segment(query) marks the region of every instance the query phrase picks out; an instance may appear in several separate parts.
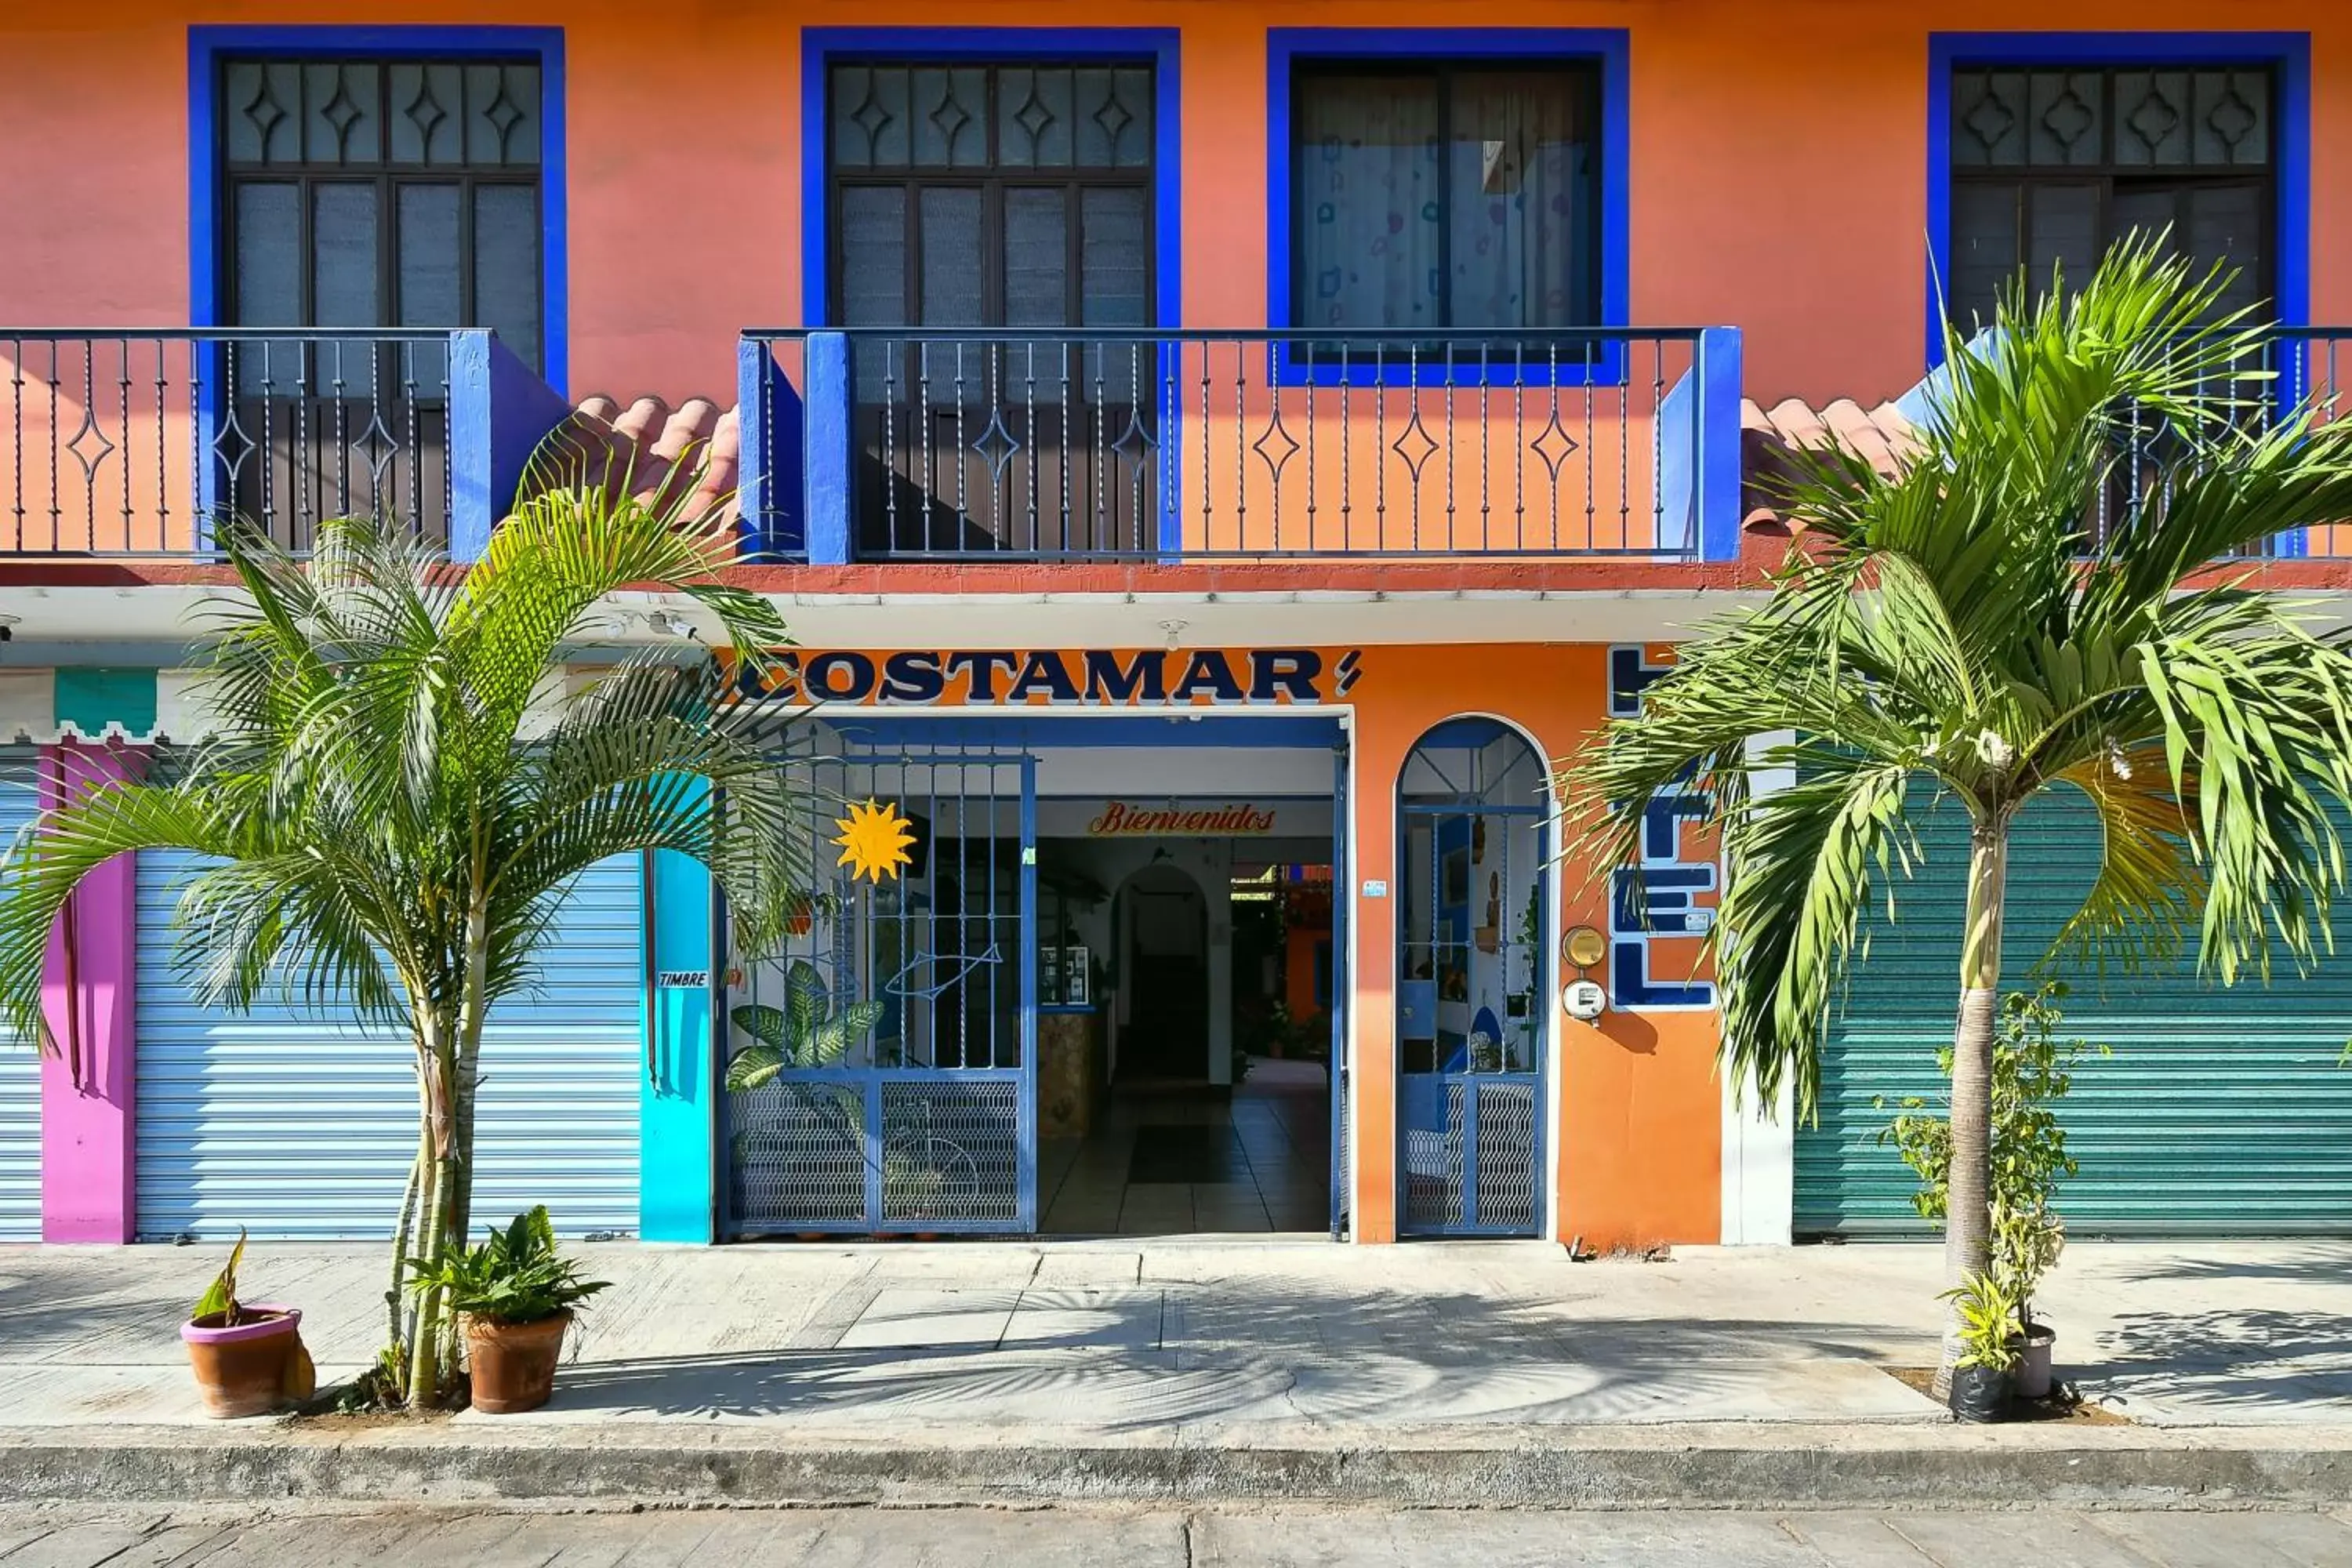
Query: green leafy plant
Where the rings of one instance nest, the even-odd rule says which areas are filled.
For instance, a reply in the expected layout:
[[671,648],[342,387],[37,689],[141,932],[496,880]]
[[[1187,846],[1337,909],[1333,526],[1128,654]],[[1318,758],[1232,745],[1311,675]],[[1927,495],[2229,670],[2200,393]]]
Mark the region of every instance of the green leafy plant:
[[726,1068],[725,1086],[730,1092],[747,1091],[769,1083],[788,1068],[823,1068],[837,1064],[876,1026],[887,1009],[879,998],[847,1003],[838,1013],[831,1011],[826,984],[814,964],[796,958],[786,968],[784,1008],[761,1004],[738,1005],[730,1013],[731,1020],[757,1042],[734,1056]]
[[[122,855],[172,848],[203,857],[174,911],[179,954],[204,1008],[243,1013],[269,992],[406,1040],[418,1084],[416,1151],[389,1254],[390,1337],[404,1345],[409,1407],[430,1408],[452,1388],[441,1364],[455,1331],[442,1291],[406,1289],[404,1268],[469,1236],[483,1037],[500,1003],[531,992],[580,879],[611,858],[664,849],[698,861],[723,889],[737,953],[778,952],[808,877],[808,816],[795,775],[773,761],[791,717],[767,696],[785,625],[767,598],[715,578],[735,558],[735,534],[699,500],[690,461],[659,487],[638,482],[599,440],[565,437],[542,454],[478,558],[457,568],[388,513],[324,521],[301,554],[226,519],[215,539],[236,579],[213,604],[194,657],[207,732],[158,755],[146,781],[109,784],[45,816],[0,861],[0,1030],[46,1041],[41,958],[59,913],[84,879]],[[618,662],[582,670],[574,650],[605,636],[615,594],[653,589],[690,608],[713,635],[650,644]]]
[[[2347,870],[2335,813],[2352,809],[2352,646],[2305,604],[2256,588],[2231,564],[2290,531],[2352,515],[2352,421],[2326,421],[2314,405],[2274,406],[2275,330],[2231,305],[2232,273],[2197,270],[2156,233],[2118,244],[2088,278],[2017,275],[1986,337],[1948,321],[1940,366],[1898,451],[1880,462],[1835,437],[1780,453],[1780,509],[1797,529],[1763,603],[1695,626],[1670,668],[1570,760],[1560,780],[1576,832],[1561,858],[1588,866],[1594,888],[1640,858],[1653,800],[1678,793],[1718,835],[1727,878],[1706,942],[1719,1003],[1722,1071],[1743,1092],[1816,1116],[1824,1033],[1874,905],[1899,921],[1922,847],[1915,815],[1943,802],[1969,816],[1966,916],[1948,954],[1955,994],[1946,1284],[1991,1267],[1992,1058],[2005,964],[2003,910],[2019,814],[2045,791],[2075,791],[2095,810],[2097,870],[2084,901],[2032,962],[2125,969],[2177,964],[2192,933],[2199,969],[2226,985],[2319,963]],[[2095,503],[2128,490],[2120,514]]]
[[[2052,980],[2033,993],[2011,993],[2004,997],[1992,1058],[1990,1205],[1992,1228],[1989,1272],[2017,1293],[2021,1325],[2032,1328],[2031,1297],[2063,1249],[2065,1231],[2055,1204],[2060,1182],[2079,1173],[2055,1107],[2072,1089],[2074,1063],[2094,1048],[2083,1040],[2058,1037],[2068,986]],[[1950,1122],[1919,1097],[1910,1097],[1878,1142],[1893,1145],[1921,1182],[1912,1202],[1922,1217],[1940,1226],[1947,1220],[1951,1149]],[[1937,1054],[1940,1068],[1948,1078],[1954,1062],[1948,1047]]]
[[189,1321],[200,1323],[216,1314],[219,1318],[218,1327],[236,1327],[242,1321],[242,1311],[236,1298],[236,1272],[241,1264],[247,1244],[247,1232],[241,1226],[239,1237],[225,1265],[193,1308]]
[[415,1259],[412,1289],[441,1291],[452,1311],[498,1324],[515,1325],[537,1322],[577,1308],[588,1298],[608,1288],[608,1282],[580,1279],[578,1264],[561,1254],[546,1206],[540,1205],[516,1216],[507,1228],[490,1230],[483,1243],[471,1248],[453,1247],[434,1259]]
[[2020,1299],[2016,1292],[1990,1275],[1972,1273],[1965,1277],[1961,1285],[1940,1294],[1954,1306],[1959,1352],[1954,1363],[1956,1368],[1980,1366],[1998,1372],[2013,1372],[2022,1359],[2016,1342],[2020,1330]]

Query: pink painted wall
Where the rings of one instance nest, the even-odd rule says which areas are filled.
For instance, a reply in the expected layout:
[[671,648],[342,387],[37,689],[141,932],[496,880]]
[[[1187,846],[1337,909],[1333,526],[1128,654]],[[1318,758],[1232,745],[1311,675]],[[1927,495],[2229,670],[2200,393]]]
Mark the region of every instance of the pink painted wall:
[[[43,978],[44,1005],[54,1047],[42,1058],[42,1231],[45,1241],[116,1243],[131,1240],[135,1224],[135,859],[124,856],[94,872],[74,894],[70,917],[53,932]],[[45,808],[77,799],[104,782],[130,776],[142,754],[136,750],[68,742],[42,750],[41,778]]]
[[[573,392],[722,394],[732,386],[732,334],[745,325],[788,324],[799,319],[800,26],[1098,25],[1112,16],[1182,30],[1185,313],[1191,326],[1255,326],[1265,319],[1265,28],[1276,26],[1624,26],[1633,33],[1633,312],[1636,322],[1743,326],[1751,395],[1882,397],[1903,390],[1920,372],[1925,263],[1926,40],[1930,30],[2212,28],[2310,30],[2314,62],[2314,320],[2352,318],[2352,12],[2302,0],[1452,0],[1438,12],[1370,0],[1169,0],[1125,9],[1047,0],[810,0],[803,5],[677,0],[653,8],[609,0],[389,0],[367,9],[368,23],[516,23],[567,28]],[[28,0],[0,16],[0,53],[14,68],[0,103],[0,207],[30,219],[0,225],[0,321],[162,325],[186,319],[186,23],[352,21],[343,8],[263,0],[64,5]]]

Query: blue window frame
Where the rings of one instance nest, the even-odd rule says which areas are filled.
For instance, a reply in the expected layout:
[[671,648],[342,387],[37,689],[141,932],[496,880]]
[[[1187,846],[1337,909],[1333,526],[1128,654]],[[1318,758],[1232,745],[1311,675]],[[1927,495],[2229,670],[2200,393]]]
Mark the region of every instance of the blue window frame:
[[[1624,379],[1624,345],[1605,331],[1628,323],[1630,38],[1623,29],[1277,28],[1268,34],[1267,321],[1277,330],[1316,325],[1298,319],[1298,272],[1305,236],[1299,233],[1297,148],[1311,105],[1302,100],[1302,79],[1317,88],[1341,71],[1424,66],[1473,81],[1481,71],[1539,72],[1552,67],[1580,96],[1579,138],[1597,142],[1597,184],[1589,221],[1598,225],[1590,258],[1592,275],[1574,304],[1579,320],[1536,364],[1502,351],[1465,357],[1438,353],[1426,363],[1398,365],[1393,353],[1341,362],[1332,353],[1307,357],[1286,347],[1278,366],[1283,381],[1328,384],[1522,384],[1612,383]],[[1475,335],[1478,328],[1433,324],[1432,337]]]
[[809,327],[831,326],[833,245],[828,157],[828,95],[833,66],[843,62],[959,61],[1021,64],[1039,61],[1150,60],[1153,70],[1153,142],[1151,151],[1152,306],[1158,326],[1173,326],[1181,321],[1181,127],[1177,31],[1171,28],[1072,28],[809,27],[802,32],[803,321]]
[[2030,70],[2038,68],[2254,68],[2270,72],[2270,217],[2268,279],[2273,311],[2282,322],[2300,323],[2308,318],[2310,257],[2310,46],[2308,34],[2275,32],[1947,33],[1930,35],[1927,177],[1930,263],[1925,289],[1926,363],[1932,368],[1943,361],[1942,298],[1954,260],[1954,89],[1956,77],[1988,69]]
[[561,392],[568,382],[567,287],[563,44],[561,28],[496,26],[194,26],[189,29],[191,304],[194,326],[223,325],[229,310],[232,282],[227,271],[226,201],[230,185],[227,139],[223,131],[222,67],[231,59],[415,61],[536,60],[539,79],[538,162],[539,363],[545,381]]

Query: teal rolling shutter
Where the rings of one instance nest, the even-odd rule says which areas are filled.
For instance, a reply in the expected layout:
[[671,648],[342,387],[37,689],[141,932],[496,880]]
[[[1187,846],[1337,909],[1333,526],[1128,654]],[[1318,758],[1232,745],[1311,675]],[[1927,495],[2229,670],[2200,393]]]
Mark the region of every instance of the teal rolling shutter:
[[[187,858],[151,854],[142,858],[139,884],[138,1229],[142,1237],[233,1237],[241,1225],[258,1237],[307,1239],[386,1238],[394,1226],[417,1135],[415,1086],[409,1041],[268,1003],[247,1016],[201,1009],[173,965],[171,921]],[[500,1222],[541,1201],[564,1232],[636,1230],[638,1117],[644,976],[639,862],[634,856],[596,866],[579,884],[542,957],[538,993],[495,1010],[486,1032],[477,1121],[476,1222]]]
[[[2194,978],[2193,950],[2174,971],[2137,975],[2062,973],[2072,988],[2063,1032],[2113,1050],[2083,1058],[2063,1114],[2083,1173],[2063,1189],[2061,1206],[2074,1235],[2261,1235],[2352,1233],[2352,1068],[2338,1065],[2352,1027],[2352,916],[2338,920],[2338,951],[2305,979],[2282,961],[2273,985],[2209,986]],[[1956,1001],[1968,838],[1963,813],[1947,802],[1925,819],[1926,868],[1896,890],[1899,922],[1889,927],[1880,906],[1864,921],[1869,954],[1854,967],[1843,1011],[1833,1017],[1823,1068],[1821,1127],[1797,1133],[1794,1228],[1798,1234],[1917,1235],[1926,1231],[1908,1203],[1916,1184],[1897,1156],[1874,1140],[1901,1099],[1913,1094],[1942,1105],[1936,1051],[1949,1039]],[[2080,902],[2096,870],[2099,829],[2088,801],[2063,788],[2035,801],[2021,819],[2012,846],[2004,948],[2011,987],[2031,985],[2027,972]]]
[[[40,1075],[38,1056],[33,1043],[0,1034],[0,1242],[38,1241],[41,1226]],[[11,842],[38,814],[37,752],[30,747],[0,747],[0,847]]]

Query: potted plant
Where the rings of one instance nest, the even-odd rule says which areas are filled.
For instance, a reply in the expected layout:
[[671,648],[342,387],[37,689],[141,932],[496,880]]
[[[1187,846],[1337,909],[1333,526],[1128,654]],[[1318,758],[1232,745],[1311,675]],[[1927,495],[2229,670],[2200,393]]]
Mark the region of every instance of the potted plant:
[[299,1310],[282,1305],[238,1301],[236,1276],[247,1239],[243,1229],[226,1265],[196,1303],[180,1331],[206,1412],[215,1417],[242,1417],[268,1413],[283,1403],[308,1399],[314,1391],[315,1370],[299,1335]]
[[444,1292],[447,1309],[461,1315],[465,1329],[473,1407],[489,1414],[521,1413],[541,1407],[549,1399],[564,1335],[583,1300],[607,1288],[607,1282],[580,1279],[577,1264],[561,1256],[546,1207],[542,1204],[517,1216],[504,1231],[492,1229],[484,1244],[469,1249],[455,1247],[435,1260],[418,1260],[412,1289]]
[[[2031,1296],[2063,1251],[2065,1232],[2055,1205],[2060,1182],[2078,1173],[2055,1108],[2072,1089],[2072,1064],[2091,1047],[2080,1039],[2062,1041],[2056,1036],[2067,987],[2051,981],[2035,993],[2006,995],[1993,1057],[1991,1101],[1990,1272],[2013,1294],[2017,1306],[2018,1395],[2030,1399],[2047,1398],[2053,1387],[2053,1329],[2032,1316]],[[1921,1182],[1913,1202],[1922,1217],[1940,1226],[1946,1220],[1951,1143],[1948,1121],[1914,1097],[1878,1140],[1893,1143]],[[1948,1077],[1953,1060],[1948,1047],[1938,1054],[1939,1065]]]
[[2014,1391],[2014,1376],[2019,1364],[2018,1334],[2020,1295],[2011,1287],[1990,1274],[1969,1274],[1961,1287],[1942,1295],[1955,1303],[1959,1322],[1960,1352],[1956,1361],[1948,1406],[1957,1419],[1988,1424],[2004,1419]]

